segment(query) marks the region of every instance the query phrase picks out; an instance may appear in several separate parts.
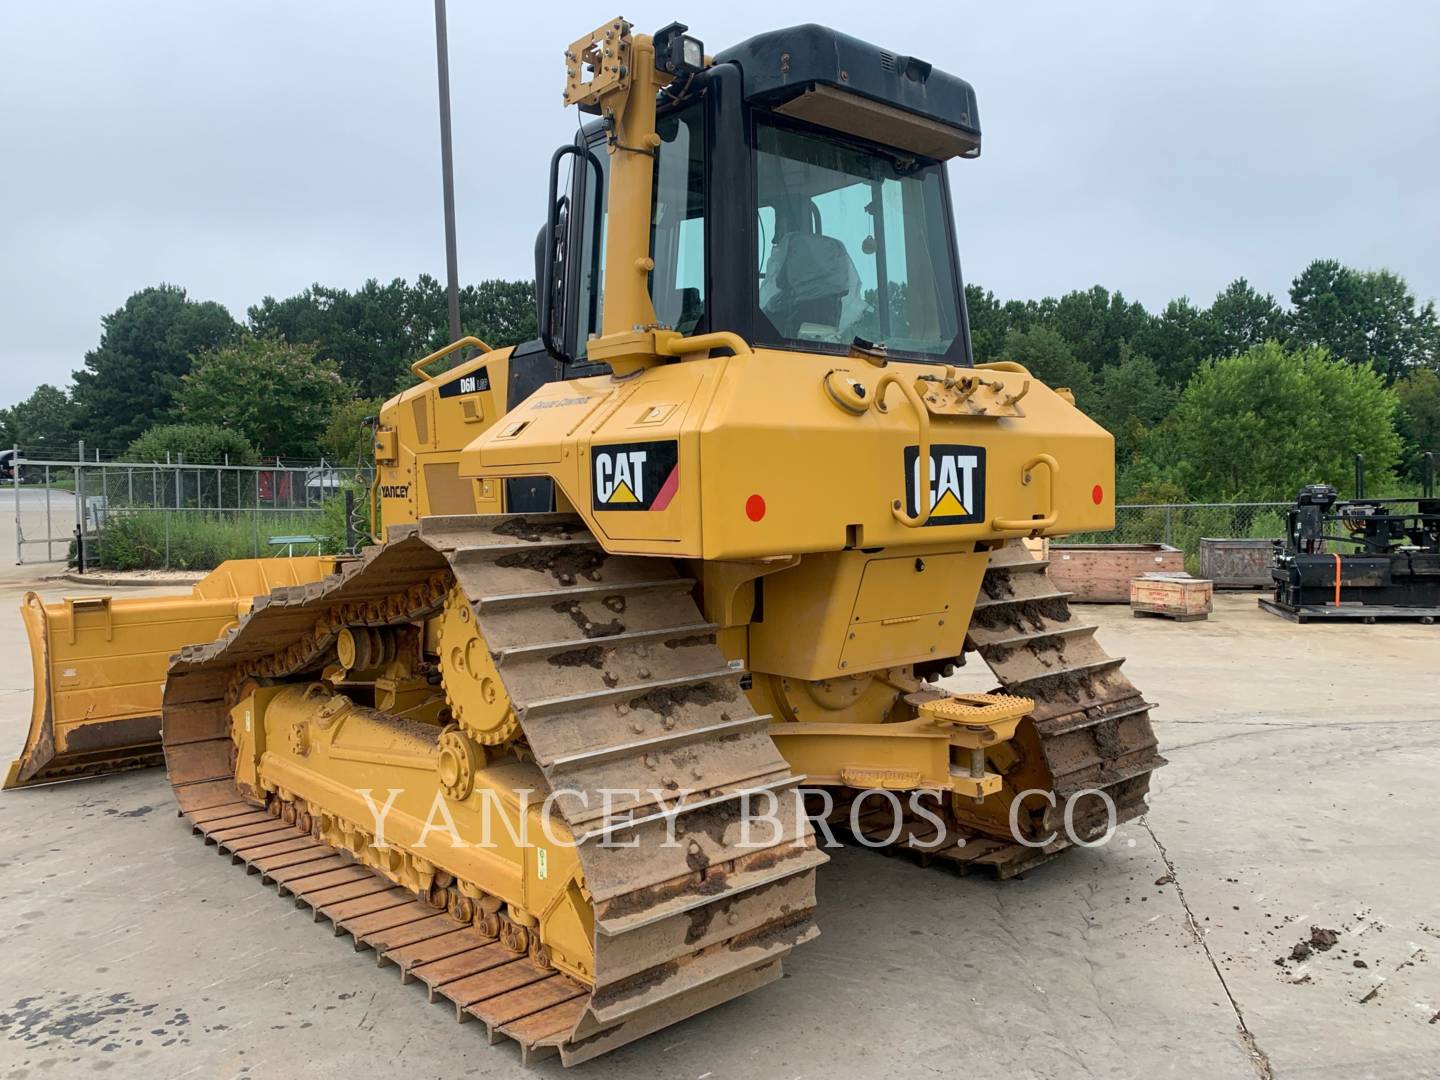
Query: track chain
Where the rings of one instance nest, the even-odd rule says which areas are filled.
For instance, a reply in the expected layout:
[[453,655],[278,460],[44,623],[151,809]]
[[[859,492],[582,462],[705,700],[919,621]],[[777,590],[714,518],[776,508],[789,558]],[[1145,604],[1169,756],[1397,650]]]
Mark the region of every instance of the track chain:
[[[373,549],[331,580],[259,597],[250,615],[220,641],[184,650],[167,681],[164,730],[168,769],[182,813],[218,844],[252,838],[212,828],[214,811],[234,816],[263,813],[233,785],[227,707],[249,678],[288,679],[320,671],[344,626],[399,626],[433,615],[454,583],[465,591],[516,712],[528,754],[559,797],[555,803],[576,837],[595,914],[595,984],[587,987],[552,972],[516,986],[534,963],[473,936],[463,952],[435,957],[417,941],[402,946],[428,958],[409,973],[455,1003],[458,1017],[479,1016],[496,1000],[512,1008],[538,1001],[534,1012],[493,1023],[491,1030],[518,1040],[527,1059],[555,1052],[572,1065],[779,978],[784,955],[817,933],[813,921],[815,870],[824,860],[790,791],[798,783],[740,689],[742,671],[724,659],[692,596],[695,583],[667,559],[609,556],[574,515],[433,518]],[[420,898],[361,876],[370,873],[279,820],[252,818],[240,827],[294,851],[278,852],[267,842],[263,858],[302,859],[279,868],[286,889],[347,891],[322,895],[318,911],[334,916],[327,904],[389,904],[446,941],[455,935]],[[773,842],[742,844],[741,802],[768,792],[780,797]],[[588,797],[605,788],[641,792],[625,799]],[[635,848],[601,844],[606,836],[639,840]],[[347,930],[354,906],[344,909],[335,926]],[[663,844],[672,822],[679,844]]]
[[[1073,831],[1084,842],[1145,813],[1151,772],[1167,762],[1159,755],[1146,701],[1121,670],[1125,658],[1110,656],[1095,638],[1096,627],[1077,618],[1069,605],[1070,594],[1056,590],[1048,574],[1048,560],[1037,559],[1017,540],[992,553],[967,635],[966,648],[979,653],[999,682],[999,690],[1035,700],[1032,718],[1022,723],[1004,757],[991,753],[990,768],[1003,774],[1004,788],[981,805],[954,812],[940,799],[928,807],[946,820],[946,836],[922,817],[907,813],[897,830],[892,807],[872,800],[851,818],[852,793],[839,799],[829,821],[868,839],[966,869],[984,870],[1006,879],[1040,864],[1072,847],[1064,826],[1065,803],[1074,797]],[[1054,793],[1055,805],[1039,795],[1028,795],[1016,816],[1023,844],[1011,832],[1010,804],[1019,793],[1036,788]],[[1099,796],[1103,791],[1115,809],[1113,819]]]

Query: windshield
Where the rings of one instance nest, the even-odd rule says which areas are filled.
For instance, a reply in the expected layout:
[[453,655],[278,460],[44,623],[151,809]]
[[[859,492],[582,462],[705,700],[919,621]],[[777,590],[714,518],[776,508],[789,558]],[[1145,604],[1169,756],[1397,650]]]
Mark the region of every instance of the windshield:
[[941,356],[949,353],[959,331],[959,307],[951,261],[940,165],[893,158],[818,134],[760,123],[756,131],[758,298],[760,311],[782,341],[849,345],[855,337],[884,344],[891,352]]

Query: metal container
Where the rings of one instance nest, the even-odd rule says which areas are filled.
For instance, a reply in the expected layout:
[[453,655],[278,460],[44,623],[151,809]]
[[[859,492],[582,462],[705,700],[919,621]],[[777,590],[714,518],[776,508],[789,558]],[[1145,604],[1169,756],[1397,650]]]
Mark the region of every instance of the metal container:
[[1201,538],[1199,544],[1200,576],[1212,581],[1215,588],[1268,588],[1272,583],[1270,573],[1273,560],[1273,542],[1267,539],[1241,539]]

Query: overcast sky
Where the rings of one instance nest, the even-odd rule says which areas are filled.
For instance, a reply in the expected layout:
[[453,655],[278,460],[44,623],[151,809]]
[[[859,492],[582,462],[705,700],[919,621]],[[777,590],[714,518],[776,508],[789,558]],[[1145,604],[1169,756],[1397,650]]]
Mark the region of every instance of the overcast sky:
[[[975,84],[984,132],[983,157],[951,166],[966,277],[1006,297],[1035,297],[1101,283],[1155,308],[1182,293],[1203,304],[1236,275],[1282,297],[1304,263],[1321,256],[1402,273],[1422,297],[1440,296],[1440,6],[1426,3],[1112,4],[833,2],[663,4],[629,2],[622,13],[646,32],[678,17],[715,52],[763,29],[812,19],[926,60]],[[63,384],[98,340],[101,319],[138,288],[164,281],[225,304],[238,319],[263,295],[288,296],[315,282],[354,288],[368,277],[444,276],[432,5],[428,0],[145,0],[139,3],[0,0],[0,406],[22,397],[43,380]],[[449,0],[461,281],[530,275],[549,153],[574,131],[575,115],[561,108],[562,48],[616,11],[566,0],[521,4]]]

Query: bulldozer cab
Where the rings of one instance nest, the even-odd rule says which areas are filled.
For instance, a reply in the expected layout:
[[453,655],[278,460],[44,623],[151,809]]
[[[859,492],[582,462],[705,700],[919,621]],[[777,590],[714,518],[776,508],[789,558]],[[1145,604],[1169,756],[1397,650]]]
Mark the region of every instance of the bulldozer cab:
[[[973,91],[967,83],[913,57],[898,55],[824,27],[803,26],[764,34],[719,54],[704,68],[676,76],[660,91],[651,159],[647,288],[658,328],[689,336],[727,330],[758,346],[845,356],[856,339],[884,346],[892,358],[966,365],[972,362],[945,160],[978,155],[980,135]],[[552,193],[550,220],[537,245],[539,324],[553,354],[569,363],[583,362],[593,339],[604,333],[605,251],[613,204],[634,195],[612,184],[612,162],[641,149],[619,144],[615,123],[602,114],[555,156],[571,165],[568,191]],[[684,27],[655,34],[657,64],[665,63],[667,40]]]

